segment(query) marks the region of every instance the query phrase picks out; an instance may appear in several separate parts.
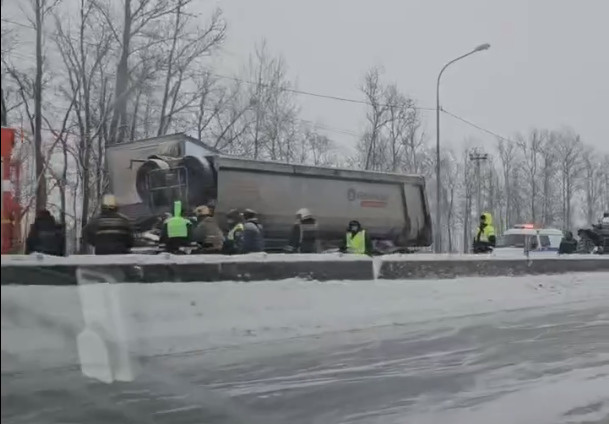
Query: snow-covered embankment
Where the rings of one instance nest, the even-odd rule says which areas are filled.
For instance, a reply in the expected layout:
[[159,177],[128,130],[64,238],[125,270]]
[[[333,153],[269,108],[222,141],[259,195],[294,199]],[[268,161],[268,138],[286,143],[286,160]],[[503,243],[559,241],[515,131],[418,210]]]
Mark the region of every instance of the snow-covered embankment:
[[[130,334],[130,348],[141,354],[152,355],[184,353],[228,346],[271,341],[334,332],[338,336],[373,327],[403,325],[447,318],[520,309],[525,313],[535,313],[549,307],[557,308],[603,304],[609,309],[609,274],[605,273],[528,277],[469,278],[433,281],[341,281],[321,283],[298,280],[274,282],[191,284],[184,283],[150,284],[119,284],[124,323]],[[77,364],[75,336],[83,327],[83,317],[77,287],[10,286],[2,288],[2,371],[7,372],[35,368],[50,368]]]

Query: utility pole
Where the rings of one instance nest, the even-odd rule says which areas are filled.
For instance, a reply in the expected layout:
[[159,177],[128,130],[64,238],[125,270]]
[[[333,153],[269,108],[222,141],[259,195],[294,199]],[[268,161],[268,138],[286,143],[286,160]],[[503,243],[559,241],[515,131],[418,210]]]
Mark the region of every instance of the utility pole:
[[482,194],[481,171],[481,164],[487,160],[489,155],[481,151],[476,147],[469,155],[470,161],[475,162],[476,169],[477,189],[477,217],[481,216],[482,212]]

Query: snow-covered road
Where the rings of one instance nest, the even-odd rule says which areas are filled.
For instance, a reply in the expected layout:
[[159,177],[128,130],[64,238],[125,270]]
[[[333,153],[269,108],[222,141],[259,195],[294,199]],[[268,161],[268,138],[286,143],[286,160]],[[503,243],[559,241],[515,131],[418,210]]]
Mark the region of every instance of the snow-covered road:
[[148,357],[138,381],[107,386],[84,379],[78,371],[73,335],[79,331],[83,320],[75,287],[3,287],[2,295],[2,423],[116,422],[227,423],[395,423],[542,424],[607,423],[609,419],[609,275],[597,273],[519,278],[475,278],[440,281],[314,283],[301,281],[247,283],[127,285],[120,288],[133,350]]

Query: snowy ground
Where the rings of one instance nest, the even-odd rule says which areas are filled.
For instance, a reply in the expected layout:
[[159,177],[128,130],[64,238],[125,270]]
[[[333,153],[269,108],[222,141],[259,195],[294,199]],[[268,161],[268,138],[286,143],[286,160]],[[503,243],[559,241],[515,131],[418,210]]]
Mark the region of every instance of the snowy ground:
[[[2,287],[2,421],[8,423],[84,422],[59,410],[57,403],[70,403],[78,410],[76,393],[90,392],[96,396],[86,404],[103,416],[103,408],[122,409],[137,405],[137,414],[153,414],[156,422],[201,422],[201,407],[234,411],[245,408],[249,417],[258,416],[267,423],[392,423],[547,424],[604,423],[609,419],[609,273],[533,277],[473,278],[440,281],[314,282],[296,281],[247,283],[120,285],[126,324],[131,333],[131,350],[148,356],[147,367],[134,384],[102,387],[79,376],[74,336],[82,327],[82,314],[76,287]],[[47,411],[44,420],[36,421],[28,412],[36,398]],[[108,421],[93,414],[86,417],[92,423]],[[209,419],[202,422],[240,422],[234,418],[224,421]],[[106,406],[99,402],[108,395]]]

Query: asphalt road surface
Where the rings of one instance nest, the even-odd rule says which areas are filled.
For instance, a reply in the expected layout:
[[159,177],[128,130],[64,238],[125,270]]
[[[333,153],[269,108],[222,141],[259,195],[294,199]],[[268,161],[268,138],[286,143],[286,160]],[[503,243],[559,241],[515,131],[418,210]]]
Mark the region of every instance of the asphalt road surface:
[[409,423],[494,424],[609,424],[609,307],[575,303],[542,310],[520,310],[408,325],[395,325],[236,347],[141,359],[141,374],[135,382],[107,385],[84,378],[76,366],[33,371],[14,354],[2,353],[3,371],[1,387],[3,424],[76,424],[171,423],[206,424],[271,423],[308,424],[363,423],[380,424]]

